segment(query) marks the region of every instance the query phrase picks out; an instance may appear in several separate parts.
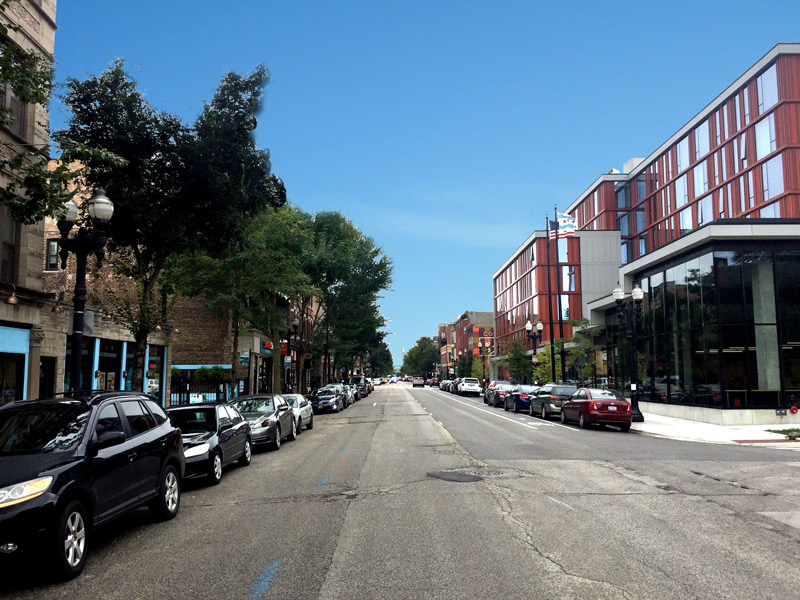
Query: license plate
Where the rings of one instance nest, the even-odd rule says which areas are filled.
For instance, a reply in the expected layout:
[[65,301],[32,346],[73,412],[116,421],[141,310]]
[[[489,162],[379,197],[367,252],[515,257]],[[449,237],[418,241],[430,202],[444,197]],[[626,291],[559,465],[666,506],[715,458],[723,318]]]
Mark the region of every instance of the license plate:
[[317,407],[318,409],[322,409],[325,407],[322,405],[318,405]]
[[617,407],[613,405],[609,405],[608,408],[609,411],[617,411]]

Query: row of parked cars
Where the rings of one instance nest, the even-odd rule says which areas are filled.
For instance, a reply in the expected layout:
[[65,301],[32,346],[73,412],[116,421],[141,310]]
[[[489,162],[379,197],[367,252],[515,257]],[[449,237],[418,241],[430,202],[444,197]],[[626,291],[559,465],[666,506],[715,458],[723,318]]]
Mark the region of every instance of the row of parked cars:
[[479,379],[471,377],[466,377],[464,378],[458,378],[454,380],[442,380],[438,385],[439,389],[458,395],[466,396],[467,395],[471,395],[480,396],[482,392],[481,384]]
[[[265,445],[278,450],[285,439],[294,440],[305,429],[314,429],[314,413],[332,409],[319,394],[307,398],[300,394],[264,394],[239,397],[229,402],[200,403],[164,408],[152,397],[143,393],[120,391],[89,391],[64,394],[51,399],[15,401],[0,407],[0,557],[29,550],[45,552],[58,578],[73,578],[83,571],[95,529],[135,509],[146,505],[159,521],[175,518],[181,503],[182,482],[187,478],[202,478],[212,485],[220,484],[224,467],[237,461],[242,467],[250,465],[254,446]],[[336,406],[348,405],[360,397],[357,386],[334,384]]]

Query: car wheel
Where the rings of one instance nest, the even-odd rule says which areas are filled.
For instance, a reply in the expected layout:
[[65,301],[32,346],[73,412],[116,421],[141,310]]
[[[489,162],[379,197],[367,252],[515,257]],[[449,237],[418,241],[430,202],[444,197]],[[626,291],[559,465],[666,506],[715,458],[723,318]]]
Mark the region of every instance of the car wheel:
[[508,411],[509,410],[508,403],[507,399],[505,400],[503,405],[504,411]]
[[540,417],[544,420],[547,420],[547,416],[548,417],[544,403],[542,405]]
[[302,433],[302,426],[303,428],[302,421],[302,417],[298,417],[297,427],[296,430],[296,434],[299,435]]
[[307,425],[307,429],[309,430],[313,429],[313,414],[312,414]]
[[629,432],[631,425],[629,424],[623,424],[625,425],[621,425],[620,428],[621,432]]
[[519,413],[519,407],[517,402],[515,401],[514,400],[513,411],[515,413]]
[[208,478],[211,485],[217,485],[220,483],[222,476],[222,458],[219,451],[215,451],[212,457]]
[[579,413],[579,418],[578,423],[580,428],[582,429],[586,429],[588,425],[588,424],[585,419],[583,412]]
[[245,444],[244,451],[242,455],[239,459],[239,465],[245,467],[250,465],[252,456],[252,449],[251,440],[247,437]]
[[485,395],[484,394],[483,400],[484,404],[488,404],[488,397]]
[[560,418],[562,424],[566,424],[567,422],[567,417],[562,407]]
[[280,449],[281,445],[281,436],[282,438],[280,425],[278,424],[276,427],[275,439],[273,443],[273,449],[277,451],[278,450]]
[[298,426],[297,422],[293,420],[291,429],[289,433],[288,438],[291,442],[297,439],[297,434]]
[[173,465],[166,465],[161,475],[161,483],[158,495],[149,506],[151,514],[159,520],[168,520],[174,518],[177,514],[180,504],[180,497],[181,493],[180,482],[177,471]]
[[531,417],[535,417],[533,404],[531,401],[531,403],[529,406],[529,414]]
[[51,548],[57,573],[63,580],[73,578],[81,573],[85,565],[88,550],[87,543],[88,525],[87,512],[83,504],[77,500],[73,500],[65,505],[56,522]]

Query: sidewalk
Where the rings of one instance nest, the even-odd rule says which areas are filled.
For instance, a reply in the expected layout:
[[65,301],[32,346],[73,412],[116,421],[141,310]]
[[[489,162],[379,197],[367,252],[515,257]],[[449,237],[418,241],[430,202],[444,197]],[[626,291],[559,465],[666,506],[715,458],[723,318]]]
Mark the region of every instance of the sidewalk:
[[788,440],[784,435],[768,432],[769,429],[785,429],[793,427],[785,424],[765,425],[725,426],[679,419],[643,412],[645,419],[644,423],[633,423],[630,430],[640,433],[681,440],[712,443],[750,445],[788,449],[800,450],[800,441]]

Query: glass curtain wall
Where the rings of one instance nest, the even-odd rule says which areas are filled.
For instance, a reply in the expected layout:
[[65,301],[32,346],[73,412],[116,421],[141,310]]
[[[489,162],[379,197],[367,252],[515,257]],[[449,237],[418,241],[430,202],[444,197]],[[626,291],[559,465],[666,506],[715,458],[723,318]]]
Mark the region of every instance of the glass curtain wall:
[[[667,402],[723,408],[778,408],[800,400],[800,250],[784,248],[762,249],[739,245],[739,249],[717,247],[642,276],[637,282],[645,292],[636,345],[641,400]],[[609,335],[609,357],[614,359],[618,386],[628,385],[625,321],[619,324],[615,309],[607,312],[607,331]]]

